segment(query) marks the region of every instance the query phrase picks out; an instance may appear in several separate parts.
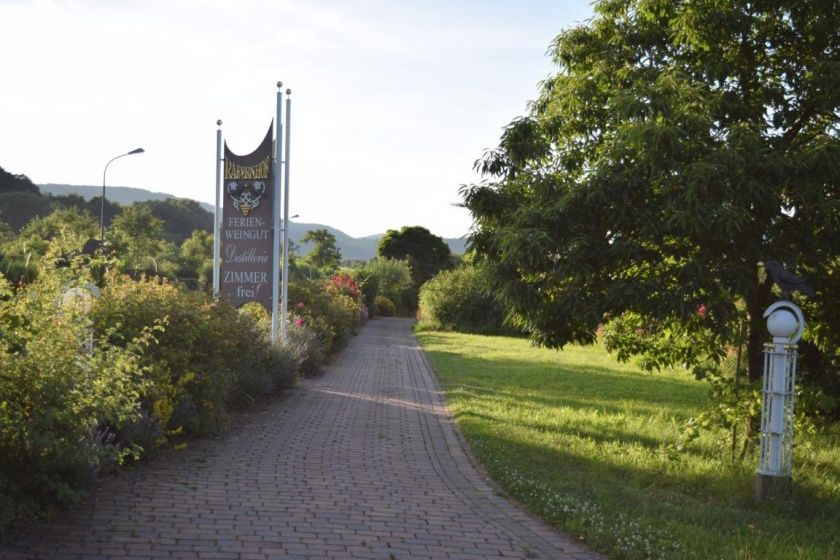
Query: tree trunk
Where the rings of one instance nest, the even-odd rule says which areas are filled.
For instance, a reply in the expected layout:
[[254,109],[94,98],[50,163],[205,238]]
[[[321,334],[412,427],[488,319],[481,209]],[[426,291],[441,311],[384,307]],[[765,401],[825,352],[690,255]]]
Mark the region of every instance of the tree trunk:
[[768,339],[768,335],[763,314],[771,302],[772,279],[768,275],[763,282],[759,283],[753,293],[748,295],[746,299],[749,324],[749,331],[747,343],[748,378],[750,382],[762,379],[764,363],[763,346]]

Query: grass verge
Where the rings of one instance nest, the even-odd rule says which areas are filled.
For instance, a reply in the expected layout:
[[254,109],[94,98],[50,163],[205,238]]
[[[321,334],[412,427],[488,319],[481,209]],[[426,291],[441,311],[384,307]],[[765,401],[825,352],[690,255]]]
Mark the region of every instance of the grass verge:
[[813,435],[799,435],[794,457],[794,490],[791,499],[759,503],[753,500],[755,456],[749,456],[743,464],[732,464],[724,433],[706,434],[682,454],[669,450],[678,440],[684,423],[705,408],[708,387],[682,370],[647,375],[631,365],[615,363],[600,347],[568,347],[561,352],[532,348],[526,340],[450,333],[422,332],[417,336],[440,379],[449,405],[476,456],[500,486],[540,517],[614,559],[671,558],[769,560],[840,558],[840,427],[834,426]]

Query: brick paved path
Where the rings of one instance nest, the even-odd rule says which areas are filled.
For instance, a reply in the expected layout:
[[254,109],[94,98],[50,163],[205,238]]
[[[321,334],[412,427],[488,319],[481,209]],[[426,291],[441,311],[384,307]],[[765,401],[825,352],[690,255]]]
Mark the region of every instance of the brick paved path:
[[266,410],[247,416],[225,438],[195,442],[186,452],[174,452],[105,481],[88,504],[16,537],[12,544],[0,545],[0,558],[88,559],[99,558],[316,559],[343,558],[397,559],[420,558],[477,560],[503,558],[584,559],[598,558],[497,496],[472,463],[444,405],[435,379],[410,330],[410,321],[401,319],[371,320],[322,377],[302,382],[289,396],[271,403]]

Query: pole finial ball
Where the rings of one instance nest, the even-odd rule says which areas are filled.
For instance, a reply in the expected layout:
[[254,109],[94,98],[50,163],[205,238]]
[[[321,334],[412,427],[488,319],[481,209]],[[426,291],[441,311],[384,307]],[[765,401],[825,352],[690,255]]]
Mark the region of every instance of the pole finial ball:
[[278,81],[277,84],[278,90],[280,87],[281,89],[283,85],[282,81]]
[[221,126],[222,124],[222,120],[220,119],[219,118],[216,122],[217,126]]
[[286,89],[286,94],[289,95],[291,94],[291,89],[289,88]]

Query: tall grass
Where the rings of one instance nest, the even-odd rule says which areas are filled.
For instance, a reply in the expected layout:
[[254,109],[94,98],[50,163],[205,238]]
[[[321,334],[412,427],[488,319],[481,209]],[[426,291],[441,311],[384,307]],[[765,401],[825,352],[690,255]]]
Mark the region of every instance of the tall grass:
[[675,452],[684,423],[707,406],[707,386],[682,370],[647,375],[631,365],[615,363],[600,347],[568,347],[560,352],[532,348],[522,339],[428,332],[417,335],[443,385],[448,402],[472,448],[493,478],[525,507],[612,558],[828,559],[840,557],[840,430],[836,425],[812,435],[799,434],[794,459],[794,490],[791,499],[759,503],[753,500],[755,457],[750,455],[743,463],[732,462],[724,432],[707,433],[683,452]]

